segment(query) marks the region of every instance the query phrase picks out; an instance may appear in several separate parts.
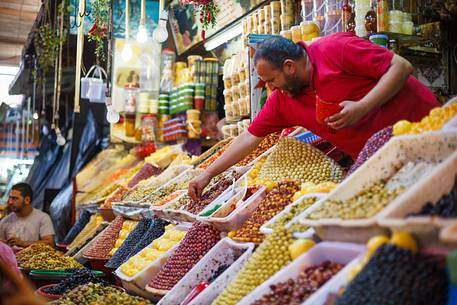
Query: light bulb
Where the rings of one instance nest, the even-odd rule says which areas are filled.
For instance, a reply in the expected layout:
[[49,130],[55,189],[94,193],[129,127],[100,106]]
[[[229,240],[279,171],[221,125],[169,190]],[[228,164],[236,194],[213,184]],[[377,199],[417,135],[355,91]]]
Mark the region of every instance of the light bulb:
[[128,42],[126,42],[124,46],[122,51],[121,56],[124,62],[128,62],[132,59],[133,53],[132,47],[130,43]]
[[43,135],[46,136],[49,134],[49,130],[47,126],[45,125],[43,125],[42,130]]
[[37,120],[39,117],[38,113],[36,112],[34,112],[33,115],[33,119]]
[[118,122],[120,118],[120,116],[118,112],[110,105],[108,106],[107,107],[107,111],[106,118],[108,122],[113,124]]
[[148,39],[148,33],[147,29],[145,25],[140,23],[137,34],[137,41],[140,43],[145,43]]
[[55,129],[56,135],[56,143],[60,146],[61,146],[65,145],[66,141],[66,140],[62,135],[59,128],[57,128]]
[[166,25],[167,25],[168,16],[168,12],[166,11],[162,11],[160,15],[160,19],[158,25],[155,29],[153,33],[153,39],[157,42],[162,43],[166,41],[168,37],[168,33]]

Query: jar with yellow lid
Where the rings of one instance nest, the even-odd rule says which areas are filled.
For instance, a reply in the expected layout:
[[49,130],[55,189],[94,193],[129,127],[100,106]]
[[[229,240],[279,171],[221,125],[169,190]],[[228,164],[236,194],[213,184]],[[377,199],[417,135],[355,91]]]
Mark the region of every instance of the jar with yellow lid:
[[300,25],[302,36],[302,40],[305,41],[310,41],[314,38],[319,36],[320,34],[320,30],[318,25],[314,22],[306,21],[304,21],[300,23]]
[[292,35],[292,40],[295,44],[296,43],[302,40],[302,36],[301,27],[299,26],[293,26],[290,28]]
[[281,36],[290,40],[292,40],[292,34],[291,30],[284,30],[280,32],[280,34]]

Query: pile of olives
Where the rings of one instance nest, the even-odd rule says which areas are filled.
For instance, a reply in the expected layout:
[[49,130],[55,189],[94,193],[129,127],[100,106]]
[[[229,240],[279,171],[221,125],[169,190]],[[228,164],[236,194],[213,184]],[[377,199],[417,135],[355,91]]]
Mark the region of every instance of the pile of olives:
[[94,244],[84,252],[84,256],[93,257],[99,259],[106,259],[110,257],[109,255],[110,251],[114,248],[116,241],[122,228],[124,222],[124,218],[121,216],[117,216],[111,223],[97,238]]
[[232,239],[243,242],[254,242],[259,243],[263,240],[264,236],[260,231],[260,227],[271,219],[288,205],[292,202],[293,195],[299,190],[299,184],[293,181],[286,181],[280,183],[270,192],[267,195],[260,203],[258,207],[247,221],[243,225],[243,226],[234,233],[229,235]]
[[266,237],[240,271],[237,276],[219,296],[215,300],[211,305],[233,305],[237,303],[254,289],[260,285],[281,269],[291,261],[290,255],[288,249],[289,245],[293,242],[292,233],[288,230],[281,228],[276,228],[274,232]]
[[294,205],[285,213],[270,226],[274,227],[279,226],[279,227],[283,227],[288,223],[295,217],[316,202],[317,198],[315,197],[309,197],[311,198],[306,198]]
[[399,188],[394,190],[390,190],[385,187],[385,182],[381,181],[365,189],[355,196],[347,200],[327,200],[322,205],[307,216],[310,219],[317,220],[327,218],[356,219],[370,218],[375,215],[391,202],[395,198],[404,191],[404,188]]
[[71,257],[66,257],[51,247],[47,245],[43,244],[34,244],[19,252],[16,257],[19,264],[22,268],[33,269],[40,269],[57,270],[71,268],[82,268],[81,264]]
[[302,183],[309,182],[318,183],[330,181],[337,183],[343,179],[344,173],[341,167],[332,159],[328,157],[319,150],[304,142],[298,140],[292,137],[284,137],[280,139],[276,148],[268,158],[261,170],[259,174],[259,178],[278,182],[284,179],[294,180]]
[[98,283],[87,283],[89,284],[79,286],[70,291],[66,294],[62,298],[52,302],[53,305],[91,305],[95,304],[100,305],[110,305],[114,304],[131,305],[153,305],[150,301],[140,297],[132,296],[116,288]]

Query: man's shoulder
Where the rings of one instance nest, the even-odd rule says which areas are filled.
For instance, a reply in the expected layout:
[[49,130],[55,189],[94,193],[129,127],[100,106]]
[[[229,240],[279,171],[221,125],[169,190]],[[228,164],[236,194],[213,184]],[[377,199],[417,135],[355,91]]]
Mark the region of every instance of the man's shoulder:
[[14,214],[16,213],[11,213],[9,214],[0,220],[0,224],[12,222],[15,218],[16,218],[18,217]]
[[46,213],[38,209],[33,208],[33,216],[39,218],[47,218],[45,219],[49,218],[50,220],[50,216]]

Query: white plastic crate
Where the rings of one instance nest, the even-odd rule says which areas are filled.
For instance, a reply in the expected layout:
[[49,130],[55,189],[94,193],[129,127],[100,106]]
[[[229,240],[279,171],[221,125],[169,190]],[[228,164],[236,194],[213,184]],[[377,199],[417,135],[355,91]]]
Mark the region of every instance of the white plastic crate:
[[332,282],[338,282],[340,274],[352,268],[354,261],[358,260],[367,249],[362,245],[336,242],[323,242],[318,244],[297,258],[292,262],[254,290],[240,301],[237,305],[249,305],[271,291],[270,287],[271,285],[287,281],[289,279],[295,279],[305,269],[309,267],[318,265],[326,261],[329,261],[345,265],[345,267],[306,300],[302,305],[324,305],[329,291],[329,287],[332,287]]
[[[201,218],[201,221],[207,223],[211,224],[221,231],[229,232],[240,228],[244,223],[253,213],[257,208],[266,195],[266,188],[263,186],[256,192],[245,201],[237,203],[237,207],[227,216],[222,218],[216,217],[211,216],[206,218]],[[230,204],[230,200],[229,202],[226,204]]]
[[[396,173],[398,169],[409,161],[446,161],[457,149],[457,132],[433,133],[419,135],[411,135],[394,137],[325,198],[320,200],[301,215],[301,223],[314,228],[319,237],[325,240],[336,240],[363,243],[375,235],[387,234],[389,230],[378,225],[378,218],[382,218],[388,209],[416,193],[422,191],[416,187],[423,184],[425,180],[421,180],[398,196],[385,208],[372,217],[363,219],[357,219],[345,220],[337,218],[314,220],[306,218],[308,215],[321,206],[328,200],[346,200],[356,195],[366,188],[381,180],[386,180]],[[433,175],[440,169],[438,164],[429,175]]]
[[[254,248],[254,244],[250,243],[238,243],[234,242],[228,238],[225,238],[220,241],[193,267],[161,300],[157,305],[179,305],[194,288],[203,281],[208,280],[219,267],[225,264],[229,265],[236,264],[241,259],[244,263],[251,254]],[[221,282],[228,284],[228,281],[226,276],[230,270],[228,269],[217,278],[223,280],[218,282],[217,279],[208,287],[202,292],[212,292],[206,294],[205,301],[210,302],[210,299],[216,299],[218,290],[220,293],[224,287]],[[193,299],[193,304],[203,304],[195,302],[199,300]],[[244,252],[238,257],[236,252]]]

